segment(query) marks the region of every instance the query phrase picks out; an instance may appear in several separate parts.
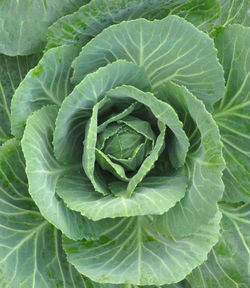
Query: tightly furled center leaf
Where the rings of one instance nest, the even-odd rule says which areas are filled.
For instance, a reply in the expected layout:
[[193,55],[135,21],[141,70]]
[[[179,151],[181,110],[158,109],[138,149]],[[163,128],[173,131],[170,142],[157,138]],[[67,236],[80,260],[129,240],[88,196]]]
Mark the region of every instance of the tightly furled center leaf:
[[125,159],[129,158],[133,156],[133,153],[138,146],[143,143],[143,136],[133,130],[125,125],[120,125],[122,126],[118,126],[119,130],[118,129],[117,134],[113,135],[106,141],[103,151],[104,152],[113,156],[117,158],[121,158]]
[[149,123],[138,118],[132,116],[128,116],[123,119],[111,124],[103,131],[98,135],[97,140],[97,145],[96,154],[97,160],[101,167],[105,170],[109,170],[105,164],[106,162],[106,156],[111,161],[116,164],[120,165],[127,171],[133,171],[140,166],[144,159],[151,151],[154,143],[155,138],[155,134],[151,128]]

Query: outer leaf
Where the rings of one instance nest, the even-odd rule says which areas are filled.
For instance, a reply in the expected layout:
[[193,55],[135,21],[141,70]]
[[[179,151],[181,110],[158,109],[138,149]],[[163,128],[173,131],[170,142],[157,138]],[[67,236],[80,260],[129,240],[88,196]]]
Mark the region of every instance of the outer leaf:
[[63,246],[67,254],[68,261],[74,265],[80,272],[94,280],[103,283],[132,283],[138,285],[161,285],[165,283],[176,283],[184,278],[194,268],[202,263],[206,259],[207,253],[218,240],[220,216],[218,213],[210,224],[201,228],[193,235],[188,237],[171,239],[160,235],[154,225],[152,217],[145,216],[117,219],[117,223],[109,228],[103,234],[98,241],[90,241],[84,240],[75,242],[65,237],[63,241]]
[[105,92],[115,87],[125,84],[136,86],[140,89],[147,91],[151,89],[150,83],[144,69],[126,61],[118,61],[89,75],[82,81],[64,101],[59,111],[56,124],[56,128],[53,142],[57,159],[64,161],[71,162],[76,159],[78,160],[82,155],[82,142],[84,138],[84,129],[86,122],[91,117],[91,110],[95,104],[101,100],[105,96]]
[[78,49],[72,46],[63,46],[51,50],[45,53],[37,66],[29,72],[18,88],[15,92],[12,103],[11,110],[12,133],[17,136],[22,136],[28,116],[45,105],[54,104],[60,106],[62,101],[72,90],[72,86],[69,81],[71,74],[71,63],[78,53]]
[[105,28],[115,23],[118,23],[124,20],[130,20],[144,17],[150,19],[161,18],[167,15],[167,9],[181,3],[187,2],[189,0],[119,0],[121,1],[113,0],[92,0],[88,5],[81,7],[76,13],[61,18],[49,28],[49,33],[47,49],[66,44],[85,45],[90,39],[98,34]]
[[[159,231],[170,233],[171,235],[178,236],[188,235],[196,231],[199,226],[208,222],[216,212],[216,204],[221,199],[224,188],[222,180],[222,172],[225,166],[224,160],[222,156],[222,145],[218,128],[210,113],[207,112],[203,103],[188,91],[185,87],[182,87],[172,84],[161,86],[161,88],[158,93],[162,100],[169,102],[179,114],[179,116],[184,123],[187,121],[193,122],[195,127],[199,131],[197,147],[194,149],[192,145],[187,156],[186,163],[187,173],[189,178],[188,183],[188,188],[184,198],[159,219],[158,226]],[[192,137],[187,133],[190,139]]]
[[19,57],[21,56],[13,57],[9,57],[4,55],[0,55],[0,144],[10,137],[10,103],[13,93],[14,95],[15,90],[19,84],[23,79],[28,71],[35,66],[38,60],[39,56],[40,55],[36,55],[27,57]]
[[226,92],[224,98],[217,104],[214,117],[219,127],[224,147],[224,155],[226,162],[226,170],[224,171],[223,180],[225,184],[225,190],[224,199],[228,202],[250,201],[250,176],[249,178],[250,170],[250,93],[250,29],[239,25],[232,25],[219,33],[215,40],[216,46],[219,52],[219,58],[225,70],[226,86]]
[[235,207],[228,205],[220,205],[223,216],[221,226],[221,233],[222,231],[221,239],[216,246],[212,249],[206,262],[192,272],[187,278],[193,288],[212,288],[216,287],[221,288],[247,288],[250,284],[250,246],[250,204],[242,204]]
[[250,4],[248,0],[220,0],[221,8],[221,14],[219,18],[216,22],[217,25],[226,27],[226,25],[231,24],[237,23],[242,24],[249,26],[250,23],[249,18],[249,12]]
[[20,1],[12,0],[2,0],[0,3],[0,53],[12,56],[19,55],[28,55],[42,51],[46,43],[47,31],[48,26],[61,16],[73,12],[88,1],[84,0],[24,0]]
[[198,28],[206,32],[211,30],[214,26],[214,24],[221,13],[220,0],[190,0],[190,1],[182,3],[178,5],[171,8],[169,14],[174,14],[184,18],[188,21],[190,22]]
[[184,195],[186,188],[186,180],[184,176],[164,177],[152,177],[147,178],[139,184],[130,198],[118,197],[111,195],[104,197],[100,194],[95,192],[90,182],[86,176],[82,175],[77,176],[70,173],[58,181],[56,189],[57,194],[61,197],[70,208],[81,213],[91,219],[96,220],[107,218],[125,217],[130,216],[153,214],[162,214],[177,203]]
[[183,19],[176,16],[169,16],[162,20],[148,21],[144,19],[140,19],[124,22],[118,25],[114,25],[108,28],[84,46],[79,56],[74,60],[73,64],[74,72],[73,77],[74,81],[79,82],[89,73],[118,59],[125,59],[144,67],[148,74],[154,90],[170,80],[176,83],[184,85],[196,96],[204,102],[209,110],[212,110],[212,105],[223,97],[225,88],[224,84],[223,71],[217,59],[213,41],[205,34],[201,32]]
[[24,170],[25,163],[19,142],[13,139],[6,142],[0,149],[0,286],[3,288],[25,288],[29,287],[44,288],[52,288],[61,287],[70,288],[74,287],[83,288],[96,288],[101,287],[84,278],[68,263],[61,247],[61,233],[57,230],[44,219],[28,193],[28,188],[26,176]]
[[95,237],[103,225],[99,226],[99,223],[93,223],[80,215],[79,213],[72,211],[65,206],[62,200],[55,195],[55,188],[59,177],[63,175],[68,171],[73,171],[77,172],[81,166],[79,164],[64,166],[55,159],[51,145],[52,135],[54,128],[54,124],[58,109],[54,106],[46,106],[40,110],[39,110],[29,117],[22,141],[22,147],[26,162],[26,171],[29,183],[29,191],[32,197],[39,208],[43,216],[57,228],[61,230],[64,234],[73,239],[80,239],[83,237]]

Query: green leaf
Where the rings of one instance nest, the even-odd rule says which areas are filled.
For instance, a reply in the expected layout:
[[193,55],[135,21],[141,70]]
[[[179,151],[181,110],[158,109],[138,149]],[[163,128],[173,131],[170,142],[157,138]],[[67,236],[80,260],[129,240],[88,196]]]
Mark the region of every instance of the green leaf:
[[206,262],[192,272],[187,278],[193,288],[212,288],[216,287],[221,288],[245,288],[249,287],[250,279],[249,277],[250,273],[250,235],[249,231],[250,223],[250,204],[243,204],[232,206],[228,204],[223,204],[220,206],[223,216],[221,223],[221,239],[210,253]]
[[126,159],[132,156],[137,147],[141,145],[145,140],[145,138],[140,134],[131,129],[124,125],[120,125],[121,128],[116,135],[111,136],[110,138],[105,141],[105,146],[104,144],[103,152],[108,155],[109,154],[115,157],[120,158]]
[[149,140],[154,141],[155,139],[155,135],[153,131],[152,130],[150,123],[149,123],[146,121],[142,121],[142,120],[132,116],[128,116],[128,117],[122,119],[117,123],[123,123],[125,124],[132,129],[137,132],[137,133],[142,135]]
[[61,230],[64,234],[73,239],[80,239],[83,237],[96,237],[103,226],[101,223],[94,223],[81,216],[80,214],[67,208],[64,204],[62,200],[55,195],[55,190],[58,179],[68,171],[75,171],[76,174],[79,169],[80,171],[81,163],[67,166],[62,164],[56,160],[53,154],[52,142],[52,137],[54,130],[55,120],[58,110],[56,106],[46,106],[29,116],[22,141],[22,147],[26,162],[26,171],[29,183],[29,192],[44,217],[57,228]]
[[11,57],[3,55],[0,55],[0,144],[9,138],[11,134],[10,131],[10,117],[11,119],[10,110],[10,102],[15,90],[23,79],[28,71],[34,66],[35,66],[37,62],[40,55],[34,55],[27,57],[28,56],[22,57],[19,56],[15,57]]
[[86,174],[90,180],[95,190],[96,191],[104,195],[109,193],[105,180],[101,177],[101,173],[97,173],[95,168],[96,156],[97,129],[98,117],[98,113],[101,108],[108,102],[109,104],[110,100],[108,98],[104,98],[95,105],[92,110],[92,114],[86,125],[84,143],[84,147],[82,159],[82,165],[84,170]]
[[219,19],[215,23],[219,26],[224,26],[231,24],[243,24],[247,26],[249,26],[250,23],[249,18],[249,11],[250,5],[248,0],[220,0],[221,9],[221,13]]
[[56,193],[62,198],[70,209],[81,212],[81,214],[95,221],[105,218],[111,218],[133,216],[151,214],[162,214],[172,207],[184,196],[186,189],[186,178],[181,175],[177,175],[170,177],[148,177],[139,184],[130,198],[118,197],[111,195],[104,197],[100,194],[95,192],[89,180],[83,175],[74,175],[73,173],[69,173],[66,175],[57,182]]
[[159,120],[159,127],[160,133],[156,140],[155,146],[153,148],[149,155],[146,157],[136,173],[135,174],[129,181],[126,191],[127,195],[130,197],[139,183],[143,180],[153,167],[158,159],[165,146],[166,126],[161,122]]
[[182,3],[174,7],[169,9],[170,10],[169,15],[174,15],[174,14],[186,19],[188,21],[198,28],[206,32],[208,32],[212,29],[214,28],[214,23],[219,20],[217,20],[221,13],[221,7],[219,1],[220,0],[190,0],[190,1]]
[[47,49],[66,44],[85,45],[90,39],[94,37],[107,27],[115,23],[119,23],[125,20],[135,19],[144,17],[150,19],[161,18],[167,16],[167,9],[181,3],[187,2],[188,0],[132,0],[123,0],[119,1],[115,0],[93,0],[87,5],[82,7],[75,13],[61,18],[49,28]]
[[20,1],[12,0],[3,0],[0,4],[0,53],[2,53],[10,56],[21,55],[28,55],[42,51],[46,43],[48,26],[60,17],[66,14],[71,13],[76,10],[82,5],[89,1],[83,0],[48,0],[44,1],[36,0],[24,0]]
[[117,61],[117,62],[88,75],[72,92],[63,102],[58,114],[53,142],[56,156],[59,160],[70,162],[80,158],[82,155],[82,142],[84,138],[84,129],[86,122],[90,117],[93,106],[103,98],[106,92],[112,88],[125,84],[132,85],[148,92],[151,88],[147,75],[144,69],[126,61]]
[[37,66],[29,72],[16,91],[13,98],[11,108],[11,114],[12,134],[18,136],[22,136],[28,116],[45,105],[52,104],[60,106],[64,98],[71,92],[72,88],[69,79],[71,75],[71,63],[78,53],[78,49],[72,46],[64,46],[49,50],[45,53]]
[[[102,124],[104,124],[103,126],[101,123],[101,125],[97,127],[100,128],[96,130],[100,133],[98,136],[96,146],[99,149],[103,149],[105,144],[108,139],[118,133],[118,132],[121,128],[121,126],[117,124],[115,125],[109,126],[106,130],[106,124],[108,125],[110,121],[114,121],[112,120],[118,117],[114,116],[114,117],[110,116],[110,118]],[[118,116],[120,116],[124,111],[117,115]]]
[[[224,190],[224,186],[222,180],[222,172],[225,167],[224,160],[222,156],[222,144],[220,140],[219,130],[214,120],[211,115],[206,109],[203,103],[188,91],[185,87],[181,87],[170,83],[162,86],[157,92],[163,101],[169,102],[174,109],[178,112],[181,119],[184,123],[184,129],[186,121],[193,122],[194,129],[199,131],[197,148],[193,149],[194,144],[190,147],[185,164],[187,170],[188,182],[188,188],[183,199],[161,217],[157,221],[159,232],[169,234],[175,236],[181,236],[188,235],[196,231],[200,225],[206,224],[217,211],[217,203],[221,198]],[[191,137],[187,131],[186,134]]]
[[130,105],[125,109],[122,112],[118,113],[112,113],[108,119],[98,126],[98,133],[107,131],[106,130],[106,128],[109,124],[117,121],[120,120],[129,115],[133,112],[134,112],[136,108],[139,108],[138,103],[135,102]]
[[52,288],[61,287],[70,288],[74,287],[83,288],[96,288],[100,286],[83,277],[67,261],[61,246],[61,233],[48,223],[39,212],[37,207],[29,195],[27,181],[24,169],[25,163],[19,142],[12,138],[0,147],[0,287],[17,288],[29,287],[44,288]]
[[152,143],[150,143],[147,139],[146,141],[138,146],[137,147],[133,152],[132,156],[129,158],[125,159],[117,158],[112,155],[109,154],[108,156],[113,162],[121,165],[124,167],[125,171],[133,171],[137,169],[143,161],[144,157],[145,159],[145,155],[147,156],[152,149]]
[[186,134],[182,128],[182,124],[173,108],[168,104],[156,98],[152,93],[148,92],[144,92],[134,87],[126,85],[112,89],[106,93],[106,97],[110,97],[112,99],[132,99],[146,106],[152,112],[156,119],[163,123],[172,131],[174,135],[172,142],[173,143],[169,143],[169,150],[171,150],[170,156],[171,160],[173,166],[177,168],[184,164],[189,144]]
[[96,154],[96,159],[102,169],[108,171],[119,179],[123,181],[129,181],[129,179],[126,175],[124,167],[112,161],[109,156],[108,156],[104,153],[96,148],[95,152]]
[[223,151],[226,162],[226,170],[224,171],[223,180],[225,184],[225,190],[224,199],[228,202],[250,201],[250,180],[249,176],[250,172],[250,121],[250,58],[249,54],[250,48],[250,29],[239,25],[233,25],[222,30],[215,39],[215,43],[219,53],[218,56],[225,70],[226,88],[226,92],[224,97],[216,106],[214,117],[219,127],[224,147]]
[[[114,163],[119,164],[127,171],[134,171],[143,161],[143,160],[149,153],[152,149],[154,143],[155,137],[154,133],[151,128],[149,123],[145,121],[140,120],[136,117],[128,118],[127,115],[130,111],[133,112],[135,107],[139,107],[138,103],[134,102],[126,109],[121,112],[114,115],[109,118],[99,126],[97,131],[99,132],[97,142],[97,148],[103,150],[110,160]],[[112,123],[114,121],[122,119],[130,119],[130,121],[127,121],[131,127],[128,126],[131,131],[129,132],[134,132],[134,135],[130,135],[128,132],[128,137],[122,137],[129,146],[134,146],[133,149],[127,149],[128,155],[127,159],[121,158],[123,155],[121,145],[125,146],[123,141],[116,135],[121,128],[126,126],[124,125],[120,125],[117,123]],[[142,135],[146,138],[142,144],[136,145],[131,140],[132,136],[138,139],[139,135]],[[112,145],[113,141],[116,146]],[[111,122],[112,125],[108,126]],[[98,164],[102,165],[101,163]]]
[[213,40],[180,17],[174,16],[169,16],[162,20],[148,21],[144,19],[139,19],[131,21],[125,21],[120,24],[111,26],[105,30],[84,46],[79,56],[74,60],[72,65],[74,69],[73,80],[77,83],[81,81],[86,75],[102,66],[104,66],[119,59],[124,59],[135,63],[140,66],[144,67],[149,76],[154,89],[171,80],[177,84],[184,85],[196,96],[203,101],[208,109],[212,110],[213,104],[223,97],[225,88],[224,83],[223,71],[216,57],[217,52],[214,46]]
[[143,216],[117,219],[117,223],[108,228],[97,241],[92,241],[84,240],[76,242],[64,237],[63,242],[63,246],[66,252],[68,261],[75,266],[77,270],[95,281],[103,283],[129,283],[139,285],[159,285],[175,283],[180,281],[196,267],[202,263],[206,258],[207,254],[218,240],[219,234],[219,223],[221,216],[218,212],[215,217],[208,225],[201,227],[194,235],[181,238],[170,238],[160,235],[154,225],[154,218],[149,216]]
[[[102,168],[109,171],[119,179],[129,182],[126,188],[122,189],[124,191],[118,191],[125,197],[131,197],[132,194],[136,187],[143,179],[148,173],[154,165],[165,146],[165,136],[166,128],[163,123],[159,122],[159,129],[160,133],[156,141],[156,143],[149,155],[145,155],[144,159],[139,168],[135,173],[133,177],[129,178],[126,176],[124,168],[118,164],[113,163],[109,158],[109,157],[104,154],[100,150],[96,149],[98,163],[100,163]],[[130,143],[135,142],[136,141],[132,138],[128,136],[127,137]],[[120,139],[119,142],[124,143],[121,145],[125,146],[126,143],[125,140]],[[121,97],[124,95],[118,93]],[[123,129],[122,129],[117,133],[119,134]],[[93,181],[90,176],[91,183]],[[90,155],[87,152],[86,155]],[[133,121],[135,121],[133,117]],[[135,149],[131,150],[132,151]]]

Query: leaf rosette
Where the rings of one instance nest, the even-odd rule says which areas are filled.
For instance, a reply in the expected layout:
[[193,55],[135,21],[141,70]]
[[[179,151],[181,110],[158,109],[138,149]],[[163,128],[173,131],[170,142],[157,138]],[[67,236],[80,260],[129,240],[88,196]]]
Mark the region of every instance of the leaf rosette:
[[103,283],[128,283],[136,285],[159,285],[177,283],[205,260],[208,253],[218,240],[220,216],[217,206],[223,192],[222,172],[224,165],[219,131],[211,113],[214,104],[223,97],[225,90],[223,71],[218,61],[213,42],[208,36],[180,17],[169,16],[163,19],[151,21],[141,19],[126,21],[106,28],[80,49],[77,45],[67,44],[47,50],[37,66],[29,72],[16,91],[12,103],[12,133],[18,137],[23,135],[22,142],[30,193],[44,217],[64,234],[63,245],[69,261],[83,274],[95,281]]

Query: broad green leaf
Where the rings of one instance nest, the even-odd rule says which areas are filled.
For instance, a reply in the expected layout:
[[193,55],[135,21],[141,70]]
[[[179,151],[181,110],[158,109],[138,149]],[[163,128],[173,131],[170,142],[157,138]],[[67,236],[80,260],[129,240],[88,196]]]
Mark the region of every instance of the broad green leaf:
[[54,130],[55,120],[57,114],[58,108],[52,105],[50,106],[46,106],[32,114],[28,119],[24,134],[22,141],[22,147],[26,163],[26,171],[29,183],[29,192],[44,217],[57,228],[61,230],[64,234],[73,239],[80,239],[83,237],[95,237],[103,225],[99,226],[100,223],[94,223],[81,216],[80,214],[67,208],[62,200],[55,195],[55,190],[58,179],[69,171],[75,171],[75,174],[80,169],[81,163],[66,166],[57,161],[54,156],[53,153],[52,143],[51,143]]
[[10,105],[11,99],[15,91],[19,84],[23,79],[28,71],[37,64],[40,55],[36,55],[21,57],[19,56],[15,57],[11,57],[3,55],[0,55],[0,144],[9,138],[11,134],[10,131]]
[[159,122],[163,123],[172,131],[174,135],[172,141],[168,145],[170,152],[171,150],[170,157],[173,166],[177,168],[184,164],[189,144],[187,137],[183,129],[182,128],[182,124],[173,108],[168,104],[156,98],[152,93],[148,92],[144,92],[134,87],[126,85],[112,89],[106,93],[106,97],[110,97],[112,99],[132,99],[142,104],[148,108]]
[[88,74],[103,66],[120,59],[125,59],[145,68],[154,89],[171,80],[177,84],[184,85],[196,96],[203,101],[208,109],[212,110],[213,104],[223,97],[225,88],[224,83],[223,71],[216,57],[217,52],[214,46],[213,40],[180,17],[174,16],[169,16],[164,19],[151,22],[144,19],[139,19],[131,21],[125,21],[120,24],[109,27],[84,46],[79,56],[74,60],[72,65],[74,69],[73,79],[77,84]]
[[0,286],[8,288],[25,288],[29,287],[44,288],[54,288],[59,287],[70,288],[74,287],[83,288],[99,288],[100,286],[83,277],[76,271],[74,267],[67,262],[64,251],[62,251],[61,242],[61,233],[46,221],[40,213],[37,207],[29,195],[26,176],[24,171],[25,163],[19,142],[12,138],[0,147]]
[[56,158],[63,161],[71,162],[75,159],[79,159],[82,155],[82,142],[84,139],[84,129],[86,122],[91,116],[91,111],[94,105],[104,97],[106,92],[112,88],[125,84],[132,85],[148,92],[151,88],[148,78],[144,69],[132,63],[121,60],[97,71],[88,75],[72,92],[63,102],[58,114],[54,138],[54,145]]
[[221,216],[218,212],[207,226],[201,226],[197,232],[193,235],[181,238],[170,238],[160,235],[154,225],[154,218],[149,216],[143,216],[117,219],[117,223],[108,228],[97,241],[89,241],[84,239],[81,241],[73,241],[65,237],[63,240],[63,246],[66,252],[68,261],[75,266],[77,270],[95,281],[103,283],[129,283],[139,285],[159,285],[176,283],[180,281],[196,267],[202,263],[206,258],[207,254],[218,240],[219,234],[219,223]]
[[177,15],[184,18],[198,28],[206,32],[210,32],[209,31],[214,28],[214,24],[217,20],[221,13],[221,8],[219,0],[192,0],[185,2],[173,7],[169,9],[169,14],[167,15]]
[[223,216],[221,223],[221,239],[211,251],[206,262],[192,272],[187,278],[193,288],[212,288],[216,287],[221,288],[245,288],[249,287],[250,281],[250,229],[249,231],[250,223],[250,204],[243,204],[232,206],[228,204],[223,204],[220,206]]
[[249,26],[250,25],[249,14],[250,4],[248,0],[220,0],[221,9],[221,13],[219,19],[214,23],[219,26],[224,26],[231,24],[243,24],[247,26]]
[[46,43],[48,26],[60,17],[66,14],[71,13],[76,10],[82,5],[88,2],[88,0],[24,0],[20,1],[12,0],[2,0],[0,3],[0,53],[12,56],[19,55],[28,55],[42,51]]
[[12,133],[17,136],[22,136],[28,116],[45,105],[52,104],[60,106],[64,98],[71,92],[72,88],[69,79],[71,75],[71,63],[78,53],[78,49],[72,46],[64,46],[49,50],[45,53],[37,66],[29,72],[16,91],[14,95],[11,107],[11,111]]
[[196,231],[200,225],[205,224],[213,217],[217,210],[217,203],[221,198],[224,190],[224,186],[222,180],[222,172],[225,167],[224,160],[222,156],[222,144],[220,140],[219,130],[214,120],[211,115],[206,109],[203,103],[188,91],[185,87],[181,87],[174,84],[161,85],[161,88],[157,92],[161,99],[169,102],[179,114],[180,118],[190,122],[192,121],[199,132],[198,144],[196,149],[192,148],[192,143],[186,159],[185,166],[187,170],[188,180],[188,188],[183,199],[161,217],[158,220],[158,230],[174,236],[180,236],[189,235]]
[[189,0],[119,0],[121,1],[113,0],[93,0],[87,5],[82,7],[75,13],[61,18],[49,28],[47,49],[66,44],[85,45],[90,39],[94,37],[107,27],[113,24],[128,20],[140,18],[144,17],[149,19],[162,18],[167,15],[167,9],[181,3],[187,2]]
[[228,202],[250,201],[250,176],[250,111],[250,58],[249,54],[250,50],[250,29],[239,25],[233,25],[227,28],[222,29],[215,39],[215,44],[218,50],[218,55],[225,71],[226,87],[226,92],[224,97],[216,106],[214,117],[219,127],[224,147],[223,151],[226,162],[226,170],[224,171],[223,180],[225,184],[225,190],[224,199]]
[[69,173],[59,180],[56,187],[56,192],[65,202],[70,209],[81,212],[81,214],[95,221],[105,218],[112,218],[152,214],[162,214],[172,207],[184,196],[186,189],[186,179],[183,175],[178,175],[170,177],[148,177],[139,184],[130,198],[120,197],[115,197],[112,195],[108,195],[104,197],[99,193],[95,192],[91,183],[87,177],[83,175],[76,175],[72,173]]

